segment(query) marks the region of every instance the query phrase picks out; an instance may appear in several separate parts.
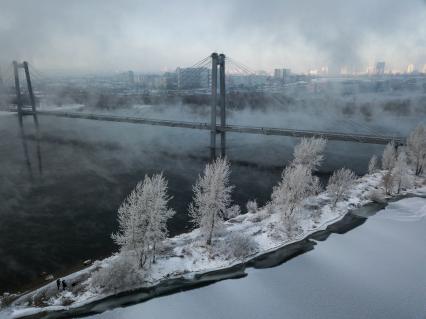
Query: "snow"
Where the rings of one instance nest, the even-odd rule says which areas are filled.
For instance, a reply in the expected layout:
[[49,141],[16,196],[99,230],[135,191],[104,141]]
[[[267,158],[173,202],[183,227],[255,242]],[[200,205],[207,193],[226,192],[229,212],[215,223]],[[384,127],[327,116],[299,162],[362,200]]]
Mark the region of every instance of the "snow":
[[403,222],[409,222],[421,220],[421,219],[426,217],[426,198],[415,197],[413,198],[406,198],[401,200],[397,202],[390,203],[385,209],[378,212],[373,218],[385,219],[389,219],[398,221]]
[[38,110],[47,111],[76,111],[80,110],[85,107],[84,106],[83,104],[65,104],[60,106],[44,105],[40,105],[38,108]]
[[[381,184],[384,171],[380,171],[373,174],[364,176],[358,179],[344,198],[333,209],[331,197],[325,192],[309,198],[300,213],[303,217],[300,222],[298,231],[290,236],[285,232],[276,231],[282,224],[281,213],[271,211],[268,207],[260,208],[255,212],[237,216],[224,222],[222,228],[216,233],[211,247],[205,245],[205,240],[201,240],[201,235],[199,229],[171,238],[167,238],[163,244],[163,252],[158,255],[157,262],[153,264],[149,272],[143,272],[143,281],[114,292],[103,292],[97,289],[93,281],[93,275],[101,269],[110,267],[116,258],[123,258],[119,253],[101,261],[97,261],[91,266],[64,278],[68,283],[79,282],[75,287],[70,287],[70,291],[58,292],[54,281],[47,285],[36,290],[21,296],[0,313],[0,319],[4,313],[10,318],[16,318],[39,312],[54,311],[76,308],[121,292],[141,288],[153,287],[166,280],[178,278],[194,279],[197,275],[228,268],[238,264],[244,263],[258,256],[274,251],[287,245],[301,240],[313,233],[324,229],[341,219],[351,210],[371,202],[369,195],[370,191],[382,188]],[[422,218],[426,217],[426,199],[418,198],[406,198],[398,202],[389,204],[388,208],[379,213],[378,218],[395,218],[399,220]],[[244,258],[231,258],[221,250],[226,249],[230,234],[242,234],[253,240],[256,245],[256,252]],[[426,194],[425,178],[417,178],[416,182],[417,188],[407,191],[402,195],[417,193]]]

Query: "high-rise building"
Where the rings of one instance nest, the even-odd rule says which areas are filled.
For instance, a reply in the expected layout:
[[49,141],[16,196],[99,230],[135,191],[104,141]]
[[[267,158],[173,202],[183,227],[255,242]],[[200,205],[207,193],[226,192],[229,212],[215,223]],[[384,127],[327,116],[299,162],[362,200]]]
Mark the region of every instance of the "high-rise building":
[[376,63],[376,67],[375,74],[378,75],[384,75],[385,69],[385,63],[383,60],[382,62],[378,62]]
[[407,67],[407,73],[411,74],[412,73],[414,72],[414,64],[409,64]]
[[133,71],[128,71],[127,73],[128,77],[128,81],[130,84],[134,84],[135,82],[135,75]]
[[291,70],[287,68],[283,68],[281,69],[274,69],[274,78],[284,80],[291,74]]
[[129,84],[135,84],[135,75],[133,71],[129,71],[125,72],[119,73],[115,75],[115,81],[119,82],[126,85]]
[[163,75],[165,83],[165,88],[168,89],[177,89],[177,73],[173,72],[167,72]]

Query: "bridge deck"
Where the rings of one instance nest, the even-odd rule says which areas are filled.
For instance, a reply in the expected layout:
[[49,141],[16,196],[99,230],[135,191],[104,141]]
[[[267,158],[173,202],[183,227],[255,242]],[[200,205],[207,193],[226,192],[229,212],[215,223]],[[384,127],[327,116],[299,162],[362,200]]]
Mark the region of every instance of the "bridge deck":
[[[231,125],[227,125],[223,128],[217,125],[215,129],[219,132],[230,132],[256,134],[295,137],[322,137],[331,140],[375,144],[386,144],[392,141],[401,145],[405,144],[405,138],[401,137],[383,136],[378,136],[332,132],[301,130],[278,128]],[[37,115],[95,120],[141,124],[195,129],[206,130],[211,130],[210,123],[194,122],[176,121],[157,119],[152,119],[136,117],[119,116],[109,115],[74,112],[54,111],[49,111],[42,110],[37,111]],[[33,112],[25,110],[22,114],[29,115]]]

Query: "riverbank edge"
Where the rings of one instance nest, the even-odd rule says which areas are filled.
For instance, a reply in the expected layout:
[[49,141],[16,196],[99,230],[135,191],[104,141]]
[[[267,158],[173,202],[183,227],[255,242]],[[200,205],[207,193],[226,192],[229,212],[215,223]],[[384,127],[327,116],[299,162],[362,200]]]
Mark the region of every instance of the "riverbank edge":
[[[55,313],[57,317],[66,316],[66,312],[73,311],[73,316],[100,312],[92,309],[108,299],[123,297],[140,293],[151,294],[151,296],[144,297],[142,301],[150,299],[154,297],[171,293],[179,289],[186,290],[217,281],[244,276],[244,270],[254,266],[249,264],[257,259],[275,252],[286,247],[303,241],[314,234],[325,230],[330,226],[342,220],[349,214],[369,204],[374,202],[370,199],[362,198],[369,190],[366,186],[366,189],[361,191],[358,195],[359,202],[357,206],[350,208],[349,199],[344,200],[346,207],[345,212],[336,211],[334,216],[328,219],[315,228],[306,229],[300,234],[291,239],[271,248],[259,251],[242,259],[229,261],[226,266],[207,268],[200,270],[174,276],[168,276],[171,274],[165,274],[157,280],[151,282],[147,285],[120,290],[113,293],[92,295],[88,298],[79,300],[70,305],[55,305],[43,307],[25,306],[20,305],[53,283],[47,284],[35,290],[23,294],[17,298],[8,306],[0,311],[0,319],[4,314],[9,316],[4,318],[38,318]],[[395,195],[386,197],[385,205],[396,199],[398,200],[410,196],[419,194],[419,191],[426,194],[425,178],[421,177],[416,180],[416,186],[410,189]],[[79,271],[70,274],[63,279],[67,280],[83,275],[88,275],[88,279],[100,267],[98,262]],[[371,175],[366,175],[360,178],[368,180],[375,176],[376,188],[380,188],[379,179],[376,174],[381,176],[384,172],[379,172]],[[99,263],[110,260],[117,255],[112,256],[104,259]],[[90,310],[84,310],[82,309],[90,305],[94,305]],[[180,282],[179,284],[168,285],[168,283]],[[79,308],[83,310],[79,315]],[[323,192],[316,197],[325,193]]]

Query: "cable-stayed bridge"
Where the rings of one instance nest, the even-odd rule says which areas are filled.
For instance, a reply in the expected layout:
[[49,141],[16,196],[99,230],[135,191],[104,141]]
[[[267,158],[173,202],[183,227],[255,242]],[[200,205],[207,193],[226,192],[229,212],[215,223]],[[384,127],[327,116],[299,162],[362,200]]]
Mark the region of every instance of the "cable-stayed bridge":
[[[405,138],[396,136],[385,136],[377,134],[371,130],[366,134],[293,129],[276,127],[267,127],[236,125],[227,124],[226,119],[227,88],[225,81],[225,65],[229,72],[239,72],[244,76],[249,77],[255,74],[248,67],[222,54],[213,53],[213,54],[201,60],[189,68],[185,68],[178,76],[178,90],[167,90],[165,94],[179,94],[183,95],[194,93],[208,95],[210,106],[210,122],[193,122],[181,121],[103,114],[96,114],[81,112],[73,112],[57,110],[37,110],[35,94],[33,88],[32,77],[40,77],[40,73],[27,62],[19,63],[13,62],[13,75],[2,81],[13,80],[16,106],[11,110],[17,113],[21,122],[24,115],[32,115],[37,122],[37,116],[61,117],[79,119],[132,123],[137,124],[204,130],[210,131],[210,147],[214,155],[217,146],[216,137],[219,133],[222,154],[226,153],[226,132],[283,136],[294,137],[322,137],[330,140],[377,144],[386,144],[392,141],[397,145],[405,144]],[[24,69],[26,82],[22,86],[19,69]],[[272,94],[268,96],[278,103],[283,103],[277,95]],[[202,81],[202,89],[196,86]],[[360,124],[350,122],[355,127]],[[28,94],[27,100],[23,97]]]

